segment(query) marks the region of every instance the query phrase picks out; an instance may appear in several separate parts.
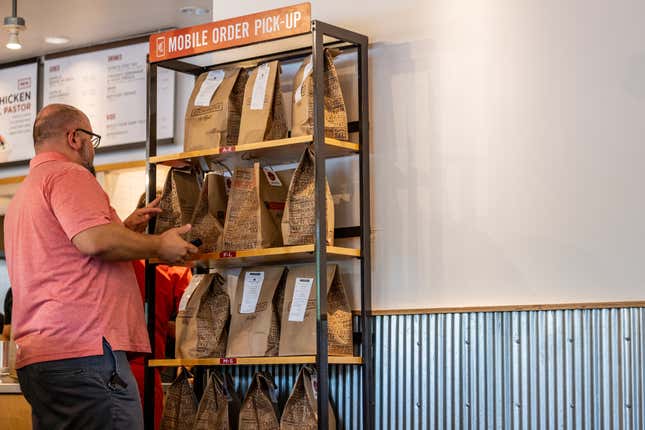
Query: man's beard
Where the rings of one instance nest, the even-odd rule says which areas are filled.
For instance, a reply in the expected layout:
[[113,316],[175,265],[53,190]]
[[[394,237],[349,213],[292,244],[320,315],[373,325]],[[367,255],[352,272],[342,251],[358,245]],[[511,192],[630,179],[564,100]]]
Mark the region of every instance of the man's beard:
[[95,168],[93,164],[85,163],[83,163],[83,167],[85,167],[95,178],[96,176],[96,172]]
[[82,161],[82,165],[95,177],[96,177],[96,171],[92,161],[88,161],[92,158],[90,154],[88,149],[87,151],[87,146],[85,146],[84,148],[83,146],[83,151],[81,157]]

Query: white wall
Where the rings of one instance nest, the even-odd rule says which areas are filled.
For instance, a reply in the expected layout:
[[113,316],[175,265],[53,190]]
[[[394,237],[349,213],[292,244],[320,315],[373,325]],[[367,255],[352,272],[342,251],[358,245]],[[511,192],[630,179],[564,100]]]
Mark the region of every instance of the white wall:
[[[373,44],[370,61],[374,244],[373,307],[378,308],[405,308],[546,303],[645,299],[643,260],[645,256],[645,204],[639,192],[645,176],[641,163],[645,155],[645,46],[645,2],[621,0],[614,2],[589,1],[431,0],[371,1],[313,0],[313,17],[367,34]],[[214,0],[214,20],[287,5],[295,1],[262,1],[226,2]]]

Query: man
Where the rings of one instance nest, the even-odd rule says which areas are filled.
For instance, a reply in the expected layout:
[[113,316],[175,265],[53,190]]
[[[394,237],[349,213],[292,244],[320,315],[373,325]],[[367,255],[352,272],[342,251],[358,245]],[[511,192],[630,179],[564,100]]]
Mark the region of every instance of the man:
[[151,207],[136,211],[122,223],[93,175],[94,150],[101,138],[93,132],[87,116],[72,106],[55,104],[46,106],[38,113],[33,130],[36,157],[31,160],[29,174],[10,203],[5,219],[5,249],[14,302],[12,332],[17,345],[16,366],[22,390],[31,407],[34,429],[141,429],[143,425],[141,406],[136,384],[127,362],[126,352],[150,352],[141,299],[130,259],[158,258],[173,263],[198,250],[179,236],[190,229],[189,225],[170,230],[161,235],[145,235],[136,232],[160,209]]

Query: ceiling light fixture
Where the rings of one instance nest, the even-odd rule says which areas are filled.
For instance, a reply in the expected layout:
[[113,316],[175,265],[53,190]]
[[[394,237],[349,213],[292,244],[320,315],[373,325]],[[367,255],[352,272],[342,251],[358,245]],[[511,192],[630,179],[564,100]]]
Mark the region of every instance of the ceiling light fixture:
[[187,15],[194,15],[199,16],[204,15],[210,12],[210,9],[193,6],[187,6],[179,9],[180,12]]
[[18,31],[12,29],[10,32],[8,40],[6,47],[9,49],[16,50],[21,49],[21,45],[19,40]]
[[44,39],[46,43],[51,44],[59,45],[60,44],[65,44],[70,42],[70,40],[68,37],[60,36],[48,36]]
[[25,20],[21,17],[17,17],[17,0],[13,0],[12,5],[12,16],[5,17],[3,23],[3,27],[9,34],[9,38],[6,47],[13,50],[20,49],[22,47],[19,40],[19,32],[26,28],[25,24]]

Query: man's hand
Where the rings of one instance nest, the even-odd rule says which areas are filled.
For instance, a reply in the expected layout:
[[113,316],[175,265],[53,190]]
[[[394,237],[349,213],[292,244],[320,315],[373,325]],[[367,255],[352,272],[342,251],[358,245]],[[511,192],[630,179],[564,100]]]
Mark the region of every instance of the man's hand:
[[186,225],[168,230],[159,236],[161,241],[159,248],[159,258],[163,261],[171,263],[176,263],[183,262],[189,255],[198,253],[198,248],[190,243],[184,240],[180,235],[184,234],[190,231],[191,227],[190,223]]
[[144,233],[150,219],[163,211],[158,207],[161,197],[161,195],[143,208],[137,209],[129,216],[125,219],[123,223],[126,228],[139,233]]

